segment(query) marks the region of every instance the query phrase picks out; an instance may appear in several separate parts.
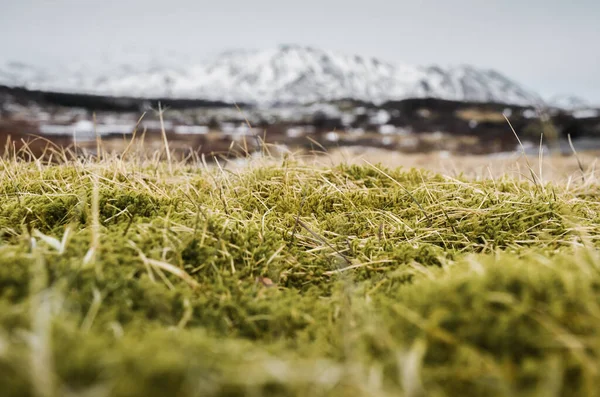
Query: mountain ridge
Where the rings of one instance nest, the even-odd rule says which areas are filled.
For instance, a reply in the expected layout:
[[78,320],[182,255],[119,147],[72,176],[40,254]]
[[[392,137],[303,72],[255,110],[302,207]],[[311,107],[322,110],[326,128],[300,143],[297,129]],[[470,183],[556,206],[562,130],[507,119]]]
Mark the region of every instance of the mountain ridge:
[[274,48],[259,50],[227,50],[204,62],[178,61],[171,57],[140,64],[120,62],[110,63],[55,65],[44,67],[15,62],[0,64],[0,85],[19,86],[34,90],[146,98],[158,97],[173,98],[193,98],[231,102],[240,102],[267,106],[275,104],[306,103],[346,99],[354,99],[376,103],[402,99],[431,97],[441,99],[482,102],[495,102],[524,105],[537,105],[544,102],[539,95],[495,70],[463,65],[448,67],[415,65],[389,62],[378,58],[344,54],[307,46],[285,44]]

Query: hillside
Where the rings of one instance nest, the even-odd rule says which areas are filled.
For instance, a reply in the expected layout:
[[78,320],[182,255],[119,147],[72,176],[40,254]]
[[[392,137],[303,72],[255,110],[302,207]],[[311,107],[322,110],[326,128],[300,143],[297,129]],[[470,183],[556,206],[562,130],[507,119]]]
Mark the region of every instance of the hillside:
[[239,50],[227,51],[211,59],[201,62],[169,56],[154,58],[141,62],[117,58],[91,63],[30,65],[19,62],[0,63],[0,85],[21,86],[34,90],[127,97],[195,99],[265,105],[349,99],[378,103],[394,100],[429,97],[452,100],[534,105],[542,102],[538,95],[495,70],[481,69],[466,65],[446,68],[393,63],[377,59],[294,45],[283,45],[276,48],[263,50]]

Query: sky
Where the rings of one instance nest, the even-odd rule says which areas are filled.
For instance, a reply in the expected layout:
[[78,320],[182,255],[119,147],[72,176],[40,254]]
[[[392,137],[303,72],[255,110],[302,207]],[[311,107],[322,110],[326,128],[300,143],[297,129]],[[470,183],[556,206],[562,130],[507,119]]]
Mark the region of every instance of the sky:
[[124,59],[134,53],[166,54],[171,53],[201,59],[228,49],[242,48],[263,49],[283,44],[297,44],[378,58],[392,62],[443,66],[465,64],[495,69],[547,98],[557,95],[575,95],[600,105],[600,1],[596,0],[496,0],[371,0],[367,1],[307,0],[296,1],[274,0],[34,0],[0,0],[0,61],[15,60],[37,63],[52,62],[64,63],[83,59],[100,59],[102,54],[117,54]]

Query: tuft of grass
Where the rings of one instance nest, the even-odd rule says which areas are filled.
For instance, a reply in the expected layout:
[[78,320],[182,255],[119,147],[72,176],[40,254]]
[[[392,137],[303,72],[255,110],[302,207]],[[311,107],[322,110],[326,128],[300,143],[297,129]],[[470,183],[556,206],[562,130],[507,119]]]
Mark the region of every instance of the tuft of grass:
[[582,181],[543,183],[528,163],[531,181],[509,176],[476,180],[415,169],[387,168],[381,164],[315,166],[290,157],[237,169],[226,163],[212,167],[200,160],[179,164],[175,159],[139,158],[132,151],[128,157],[105,154],[96,160],[57,153],[52,160],[21,161],[13,155],[2,159],[0,178],[0,385],[3,396],[101,395],[106,396],[261,396],[400,396],[595,396],[600,378],[600,258],[596,255],[600,233],[600,187],[591,175]]

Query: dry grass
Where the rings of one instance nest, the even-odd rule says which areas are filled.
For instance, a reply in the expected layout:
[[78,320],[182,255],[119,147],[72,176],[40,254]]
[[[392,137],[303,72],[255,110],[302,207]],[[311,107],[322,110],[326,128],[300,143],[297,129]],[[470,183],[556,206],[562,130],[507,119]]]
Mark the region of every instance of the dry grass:
[[[505,156],[471,155],[453,155],[446,152],[441,152],[410,154],[370,148],[344,148],[330,151],[327,156],[308,156],[303,159],[306,163],[321,166],[328,166],[341,163],[363,165],[367,163],[379,163],[391,168],[401,167],[405,169],[417,168],[424,169],[449,176],[455,176],[462,175],[471,179],[478,180],[511,176],[518,180],[532,179],[524,155],[517,153]],[[530,165],[544,182],[571,183],[582,178],[582,168],[584,173],[595,174],[598,154],[594,152],[580,153],[581,165],[575,156],[551,155],[545,155],[541,160],[537,157],[529,157]]]
[[504,122],[504,117],[502,112],[494,111],[486,111],[474,108],[472,109],[466,109],[457,111],[456,114],[460,119],[471,121],[469,120],[473,120],[479,122]]

